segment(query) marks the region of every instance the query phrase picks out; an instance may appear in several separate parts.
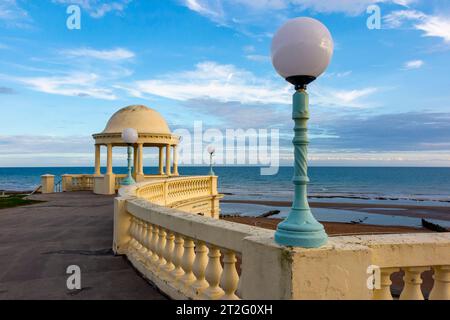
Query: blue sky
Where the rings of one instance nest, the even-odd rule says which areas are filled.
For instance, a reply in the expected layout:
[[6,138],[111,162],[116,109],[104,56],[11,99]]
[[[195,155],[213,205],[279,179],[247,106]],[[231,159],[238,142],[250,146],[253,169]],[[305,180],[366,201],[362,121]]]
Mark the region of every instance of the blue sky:
[[[450,5],[448,1],[402,0],[165,0],[119,0],[111,1],[89,0],[0,0],[0,166],[92,165],[93,149],[91,134],[102,131],[107,120],[117,109],[132,104],[145,104],[161,112],[173,128],[191,128],[196,120],[203,120],[206,128],[279,128],[281,137],[282,163],[289,164],[292,159],[291,147],[292,127],[290,100],[291,89],[273,70],[270,60],[270,44],[273,33],[290,17],[309,16],[319,19],[331,30],[335,43],[334,57],[326,73],[310,86],[311,118],[311,164],[316,165],[347,165],[450,166]],[[81,6],[81,30],[69,30],[66,26],[67,8],[71,3]],[[367,7],[374,4],[381,8],[382,20],[380,31],[367,29]]]

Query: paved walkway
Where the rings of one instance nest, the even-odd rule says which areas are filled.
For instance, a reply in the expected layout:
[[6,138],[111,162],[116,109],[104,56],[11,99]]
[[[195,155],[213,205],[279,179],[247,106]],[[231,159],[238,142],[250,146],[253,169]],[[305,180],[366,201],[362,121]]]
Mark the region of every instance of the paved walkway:
[[[48,201],[28,206],[0,210],[0,299],[144,299],[153,300],[166,298],[138,275],[125,258],[114,256],[111,250],[113,229],[113,197],[96,195],[89,192],[73,192],[47,195],[34,195],[34,199]],[[82,289],[78,291],[67,290],[66,282],[68,277],[66,270],[69,265],[78,265],[81,269],[81,281]]]

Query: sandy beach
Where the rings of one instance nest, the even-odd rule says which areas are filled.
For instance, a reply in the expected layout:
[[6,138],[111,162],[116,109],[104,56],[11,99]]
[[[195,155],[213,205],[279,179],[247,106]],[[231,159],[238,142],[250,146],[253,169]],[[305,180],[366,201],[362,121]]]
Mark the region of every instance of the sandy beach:
[[[381,226],[357,224],[329,222],[322,222],[328,235],[336,236],[341,235],[349,235],[372,234],[406,233],[432,232],[423,228],[388,226]],[[220,218],[225,220],[259,227],[274,230],[276,230],[277,225],[282,221],[282,219],[250,217],[226,216]]]
[[[443,206],[416,205],[398,204],[378,204],[331,202],[318,202],[310,201],[310,208],[324,208],[342,210],[346,210],[376,214],[387,214],[388,210],[389,215],[402,216],[430,219],[434,219],[450,221],[450,208]],[[290,207],[292,204],[288,201],[276,201],[254,200],[228,200],[224,199],[220,202],[225,203],[258,204],[273,207]]]

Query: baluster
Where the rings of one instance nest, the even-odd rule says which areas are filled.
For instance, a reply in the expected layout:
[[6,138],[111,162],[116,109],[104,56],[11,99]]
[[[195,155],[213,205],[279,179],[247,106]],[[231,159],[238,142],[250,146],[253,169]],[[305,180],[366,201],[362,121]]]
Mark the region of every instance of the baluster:
[[159,258],[157,262],[156,272],[158,273],[161,272],[161,268],[163,267],[166,262],[165,258],[164,257],[164,252],[166,245],[166,237],[167,233],[166,233],[165,229],[164,229],[160,227],[159,233],[158,250],[158,256]]
[[171,273],[172,278],[174,281],[174,286],[178,288],[178,280],[184,275],[184,271],[182,268],[182,261],[184,250],[183,243],[184,245],[184,240],[182,235],[178,234],[177,233],[175,240],[175,247],[173,251],[172,258],[172,260],[174,264],[174,268]]
[[428,267],[406,267],[408,268],[403,268],[405,272],[405,276],[403,277],[404,283],[404,288],[400,296],[400,300],[424,300],[424,298],[421,290],[421,286],[422,282],[421,273],[425,271],[431,269]]
[[145,261],[145,258],[147,250],[147,235],[148,223],[145,221],[141,221],[142,225],[141,232],[141,244],[142,246],[140,250],[139,251],[140,257],[142,261]]
[[213,300],[220,299],[224,293],[224,292],[219,286],[221,275],[223,270],[220,261],[220,255],[221,257],[220,249],[214,246],[210,246],[208,255],[209,261],[206,270],[205,276],[208,283],[208,288],[205,289],[202,295],[202,299]]
[[373,299],[378,300],[393,300],[393,299],[391,292],[391,288],[392,282],[390,278],[392,273],[398,272],[401,269],[397,268],[382,268],[380,271],[380,289],[375,289],[373,292]]
[[185,238],[183,246],[184,246],[184,250],[181,264],[184,272],[184,275],[180,278],[180,282],[181,282],[183,287],[182,291],[189,292],[190,286],[196,279],[192,271],[192,268],[195,257],[194,245],[194,241],[189,238]]
[[197,241],[195,250],[196,256],[195,254],[195,259],[193,265],[193,272],[196,278],[195,282],[192,285],[192,290],[191,294],[195,297],[195,296],[199,296],[202,291],[208,287],[208,283],[205,278],[205,272],[208,262],[208,249],[204,242],[200,241]]
[[152,243],[151,247],[153,252],[150,263],[152,267],[156,269],[158,260],[159,260],[159,230],[160,228],[156,225],[154,225],[153,230]]
[[137,218],[137,224],[136,241],[137,239],[136,250],[138,251],[142,248],[142,244],[141,243],[142,239],[141,234],[142,236],[142,222],[141,220]]
[[434,281],[433,289],[430,293],[429,300],[450,300],[450,266],[437,266],[433,267],[434,273],[433,277]]
[[230,250],[226,250],[224,256],[223,263],[224,261],[224,269],[222,273],[222,277],[220,283],[221,286],[225,293],[225,295],[220,299],[227,300],[238,300],[239,298],[235,293],[238,287],[239,280],[239,276],[236,269],[236,264],[237,260],[234,252]]
[[145,256],[145,263],[148,267],[150,264],[153,253],[152,245],[153,233],[153,225],[149,223],[147,223],[147,227],[146,244],[147,250]]
[[140,245],[139,241],[140,241],[139,237],[140,225],[139,219],[135,217],[135,221],[134,236],[135,241],[133,247],[132,256],[135,256],[137,252],[139,249],[139,245]]
[[130,224],[129,233],[131,238],[129,242],[129,247],[128,245],[129,250],[134,248],[134,247],[136,244],[135,234],[136,224],[136,218],[133,216],[132,215]]
[[164,255],[166,262],[162,269],[163,273],[163,278],[169,280],[172,278],[171,275],[172,270],[175,268],[174,263],[173,265],[172,257],[175,245],[175,235],[171,232],[167,234],[166,241],[166,245],[164,253]]

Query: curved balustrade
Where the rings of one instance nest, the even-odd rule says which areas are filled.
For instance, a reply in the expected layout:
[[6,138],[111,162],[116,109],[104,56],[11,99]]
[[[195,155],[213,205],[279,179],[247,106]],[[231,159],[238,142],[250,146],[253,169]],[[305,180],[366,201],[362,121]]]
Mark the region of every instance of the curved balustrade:
[[[160,288],[174,298],[208,299],[219,299],[230,300],[241,299],[237,291],[240,277],[237,271],[237,261],[236,257],[242,253],[243,239],[248,236],[271,235],[271,231],[240,224],[198,216],[156,206],[143,199],[132,199],[127,201],[127,211],[131,216],[130,222],[125,231],[128,239],[124,252],[135,267]],[[146,192],[153,190],[146,188]]]
[[[178,210],[180,203],[198,203],[196,199],[213,198],[217,195],[215,177],[181,177],[168,179],[158,179],[120,189],[120,197],[115,199],[114,251],[119,254],[125,254],[134,266],[161,290],[171,297],[177,299],[222,299],[226,300],[241,299],[393,299],[391,274],[404,270],[404,285],[398,298],[408,300],[430,299],[435,300],[450,300],[450,233],[350,236],[330,237],[328,244],[318,249],[289,248],[280,246],[273,242],[273,231],[192,214],[201,210],[192,205],[185,210]],[[422,272],[433,270],[434,284],[429,295],[422,292]],[[374,289],[368,287],[368,266],[375,266],[379,273]]]
[[183,177],[150,181],[136,188],[136,196],[161,205],[170,206],[176,203],[197,198],[217,195],[216,184],[217,186],[217,177],[211,176],[192,176],[188,177]]
[[132,195],[137,197],[162,206],[179,209],[183,211],[207,216],[215,218],[219,218],[219,200],[223,197],[217,191],[217,176],[187,176],[174,178],[156,179],[151,180],[142,183],[138,183],[133,190]]

